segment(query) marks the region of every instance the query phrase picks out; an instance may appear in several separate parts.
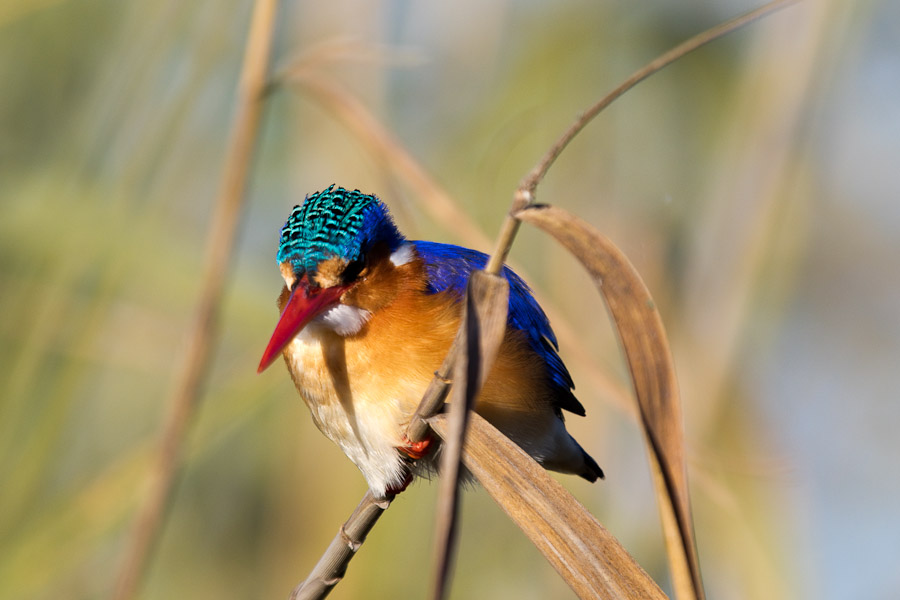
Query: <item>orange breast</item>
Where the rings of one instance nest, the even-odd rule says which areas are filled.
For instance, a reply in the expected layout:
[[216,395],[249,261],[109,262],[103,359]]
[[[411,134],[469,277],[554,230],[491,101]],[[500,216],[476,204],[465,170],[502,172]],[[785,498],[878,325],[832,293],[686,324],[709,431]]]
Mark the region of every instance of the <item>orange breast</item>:
[[[425,390],[449,349],[457,331],[462,306],[458,299],[447,293],[425,294],[420,261],[400,268],[380,295],[378,286],[372,283],[357,296],[373,303],[371,320],[356,334],[344,338],[322,327],[309,326],[286,348],[285,355],[291,374],[319,429],[340,446],[366,474],[366,464],[374,454],[386,455],[401,443],[407,425]],[[562,425],[554,412],[552,394],[541,359],[530,347],[524,333],[508,329],[495,364],[476,405],[479,413],[539,460],[553,456]]]
[[[403,425],[408,422],[428,384],[449,350],[459,325],[461,303],[449,294],[402,294],[389,306],[375,314],[359,338],[346,339],[348,353],[353,349],[363,361],[370,364],[369,384],[387,391],[397,387],[398,382],[417,381],[416,394],[398,399],[404,416]],[[476,411],[513,439],[539,434],[551,428],[556,417],[553,408],[552,392],[547,383],[546,372],[540,357],[531,349],[523,332],[508,329],[497,358],[476,405]]]

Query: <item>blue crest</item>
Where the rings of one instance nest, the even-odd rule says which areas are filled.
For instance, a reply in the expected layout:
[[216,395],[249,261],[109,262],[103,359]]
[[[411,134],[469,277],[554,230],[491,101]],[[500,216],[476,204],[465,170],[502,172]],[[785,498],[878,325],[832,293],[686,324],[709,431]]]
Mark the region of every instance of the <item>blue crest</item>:
[[297,273],[314,273],[318,264],[324,260],[335,257],[351,262],[365,255],[377,241],[387,243],[391,252],[397,249],[404,241],[388,212],[387,208],[376,196],[364,194],[358,190],[350,191],[333,184],[325,190],[308,196],[302,204],[295,206],[281,232],[277,260],[279,264],[289,260]]

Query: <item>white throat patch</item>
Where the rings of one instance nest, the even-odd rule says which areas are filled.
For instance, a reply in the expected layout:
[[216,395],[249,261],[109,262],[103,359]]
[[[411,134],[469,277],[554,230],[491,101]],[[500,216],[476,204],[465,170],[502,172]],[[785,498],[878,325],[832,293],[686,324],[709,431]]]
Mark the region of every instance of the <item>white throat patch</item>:
[[316,321],[329,328],[339,335],[345,337],[358,333],[373,314],[369,311],[361,308],[343,304],[338,304],[329,308],[315,318]]

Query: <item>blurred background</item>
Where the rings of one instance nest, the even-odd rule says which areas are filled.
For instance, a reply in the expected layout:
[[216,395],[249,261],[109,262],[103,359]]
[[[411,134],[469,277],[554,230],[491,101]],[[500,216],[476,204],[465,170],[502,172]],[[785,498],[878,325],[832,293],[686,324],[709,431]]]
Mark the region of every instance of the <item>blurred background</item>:
[[[887,0],[846,3],[809,0],[702,49],[638,86],[604,113],[569,147],[539,189],[539,201],[560,205],[594,224],[625,251],[646,279],[669,331],[681,382],[699,551],[709,598],[896,598],[900,592],[899,405],[900,306],[900,4]],[[202,279],[206,233],[220,179],[251,8],[249,0],[126,3],[112,0],[19,0],[0,3],[0,512],[0,599],[108,597],[142,493]],[[381,195],[408,236],[490,248],[516,184],[576,115],[642,64],[695,33],[756,6],[747,0],[624,3],[588,0],[425,3],[328,1],[281,3],[271,70],[280,83],[269,96],[212,364],[171,513],[139,597],[144,598],[283,598],[308,572],[366,489],[363,478],[337,448],[318,433],[280,364],[258,377],[254,371],[277,318],[275,299],[282,285],[274,259],[279,230],[294,203],[334,182]],[[559,477],[666,590],[669,585],[657,513],[639,430],[612,389],[629,390],[626,372],[600,298],[576,262],[538,232],[524,229],[510,258],[548,309],[589,417],[569,419],[570,429],[608,473],[602,484]],[[466,493],[453,598],[573,598],[554,571],[481,490]],[[429,588],[435,484],[421,481],[397,499],[373,531],[333,598],[420,598]],[[451,198],[466,226],[435,218],[439,197]]]

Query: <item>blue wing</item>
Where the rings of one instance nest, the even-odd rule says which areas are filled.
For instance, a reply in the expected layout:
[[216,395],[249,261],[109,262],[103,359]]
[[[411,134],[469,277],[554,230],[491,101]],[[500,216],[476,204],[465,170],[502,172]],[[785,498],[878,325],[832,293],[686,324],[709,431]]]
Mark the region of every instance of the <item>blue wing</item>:
[[[510,285],[509,296],[508,326],[522,331],[527,335],[530,347],[542,357],[547,367],[548,375],[558,392],[556,402],[558,407],[583,416],[585,412],[583,407],[571,392],[575,385],[558,352],[558,343],[545,314],[534,298],[530,289],[524,281],[510,269],[504,266],[503,273]],[[455,292],[462,298],[470,273],[485,266],[488,256],[481,252],[453,245],[424,241],[412,241],[418,253],[425,263],[430,293],[449,291]]]

